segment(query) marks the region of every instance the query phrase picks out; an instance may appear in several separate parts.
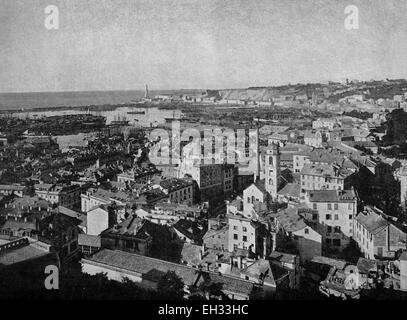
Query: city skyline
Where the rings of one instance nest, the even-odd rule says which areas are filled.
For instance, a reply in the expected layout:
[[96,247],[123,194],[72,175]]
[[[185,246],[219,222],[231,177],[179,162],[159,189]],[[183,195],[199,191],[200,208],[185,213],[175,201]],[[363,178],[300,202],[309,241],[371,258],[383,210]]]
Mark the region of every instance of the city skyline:
[[[407,78],[406,36],[407,24],[403,17],[407,4],[400,0],[380,1],[373,7],[365,0],[350,2],[344,1],[310,1],[306,3],[295,1],[209,1],[202,3],[195,1],[160,1],[154,4],[146,1],[90,1],[85,4],[78,1],[56,1],[52,4],[59,8],[59,30],[48,30],[43,26],[47,15],[43,11],[50,3],[39,0],[34,2],[18,1],[5,1],[0,4],[2,15],[0,40],[3,45],[0,49],[0,66],[3,71],[0,75],[0,92],[43,92],[143,90],[145,83],[151,84],[153,90],[206,89],[224,89],[333,81],[343,81],[347,78],[360,80],[395,78]],[[359,30],[348,30],[344,27],[345,7],[354,4],[359,10]]]

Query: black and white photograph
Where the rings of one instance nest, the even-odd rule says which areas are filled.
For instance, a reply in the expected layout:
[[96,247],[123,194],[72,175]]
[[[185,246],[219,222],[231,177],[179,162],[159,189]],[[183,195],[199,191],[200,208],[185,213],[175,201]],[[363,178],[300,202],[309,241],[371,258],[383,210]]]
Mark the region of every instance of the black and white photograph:
[[407,0],[0,0],[0,300],[106,301],[110,300],[145,301],[162,301],[147,311],[158,318],[205,316],[250,316],[252,303],[300,300],[342,303],[346,301],[407,300]]

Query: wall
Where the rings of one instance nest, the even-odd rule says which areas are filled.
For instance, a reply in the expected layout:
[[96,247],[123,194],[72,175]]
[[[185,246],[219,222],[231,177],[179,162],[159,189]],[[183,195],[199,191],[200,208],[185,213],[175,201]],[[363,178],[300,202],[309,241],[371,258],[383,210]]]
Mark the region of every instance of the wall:
[[98,235],[103,231],[109,228],[109,215],[107,211],[99,207],[87,212],[87,234],[92,235]]

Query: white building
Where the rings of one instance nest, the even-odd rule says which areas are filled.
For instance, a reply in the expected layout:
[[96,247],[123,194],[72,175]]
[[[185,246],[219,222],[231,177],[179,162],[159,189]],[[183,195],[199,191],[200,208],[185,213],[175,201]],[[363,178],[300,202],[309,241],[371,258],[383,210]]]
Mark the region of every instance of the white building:
[[317,230],[322,236],[323,241],[326,247],[341,250],[346,247],[353,236],[353,226],[357,211],[357,198],[355,192],[352,190],[314,190],[306,193],[305,200],[306,204],[317,213]]

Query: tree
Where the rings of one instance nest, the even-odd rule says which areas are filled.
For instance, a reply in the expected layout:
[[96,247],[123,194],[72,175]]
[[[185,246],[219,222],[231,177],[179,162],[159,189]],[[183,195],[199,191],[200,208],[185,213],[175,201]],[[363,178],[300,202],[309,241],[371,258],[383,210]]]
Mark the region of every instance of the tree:
[[183,299],[184,295],[184,283],[182,279],[173,271],[167,271],[162,277],[159,281],[157,285],[157,290],[161,296],[165,299],[175,300],[179,300]]
[[205,281],[199,286],[198,290],[202,296],[209,300],[213,298],[224,298],[224,295],[222,291],[222,287],[223,287],[222,283],[220,283],[209,281],[210,282]]

